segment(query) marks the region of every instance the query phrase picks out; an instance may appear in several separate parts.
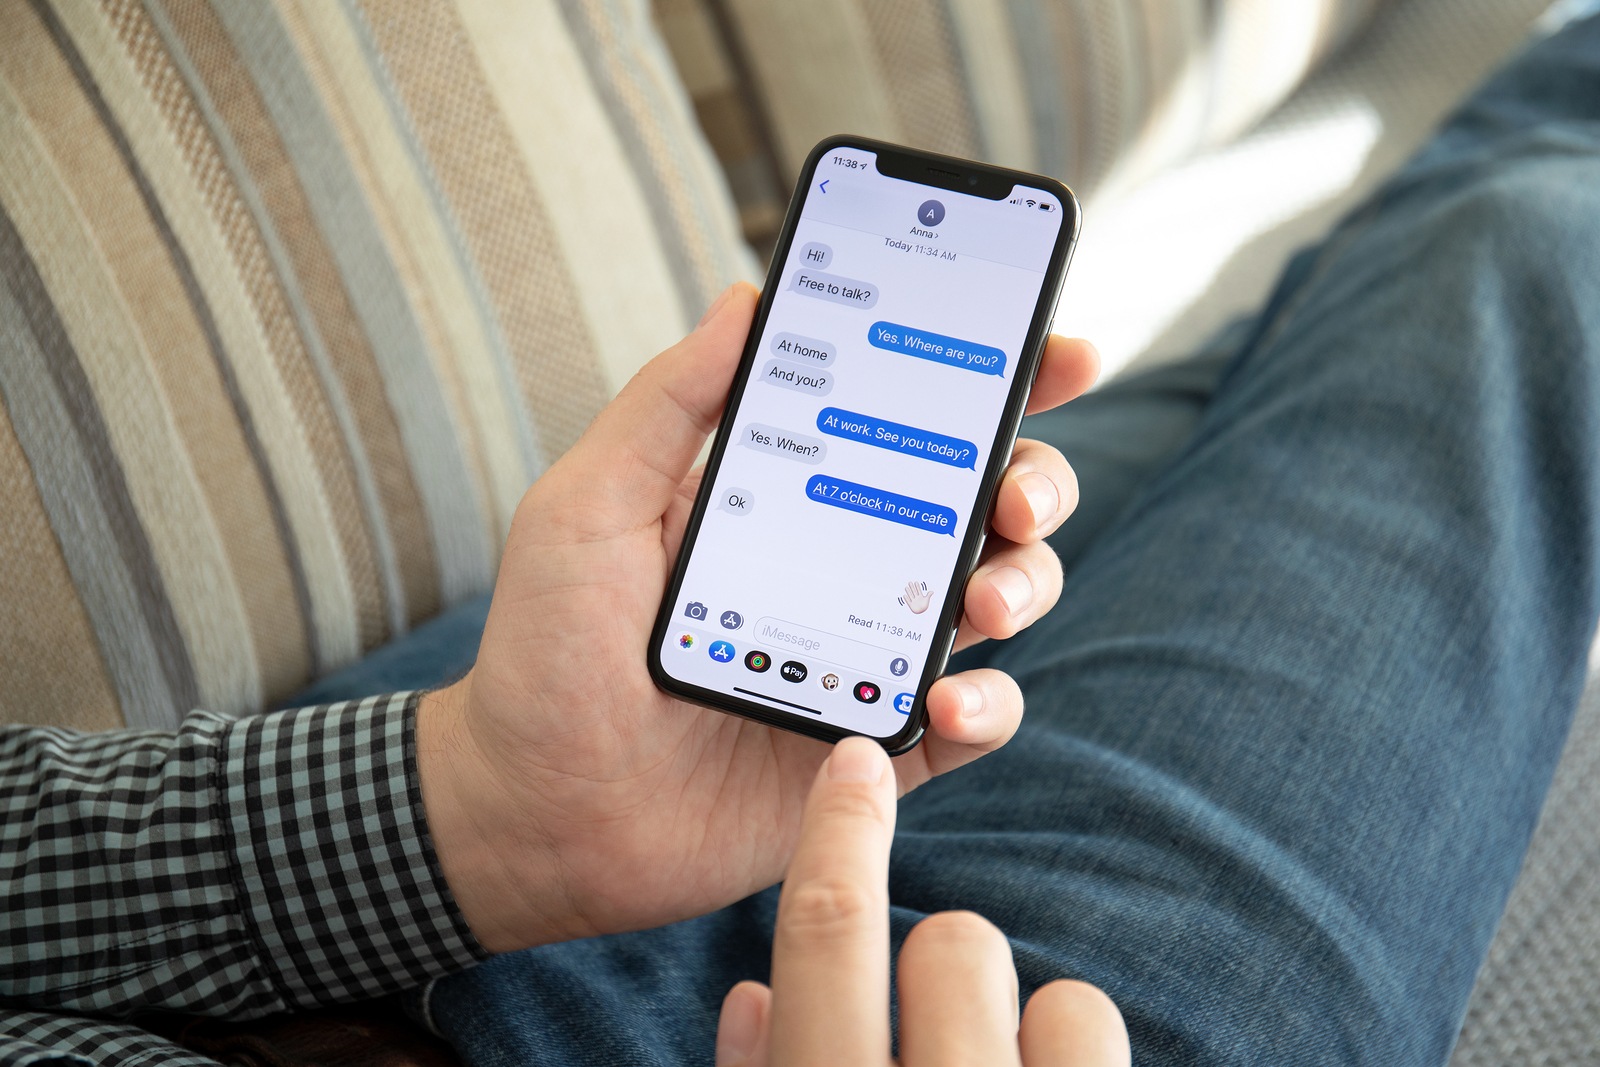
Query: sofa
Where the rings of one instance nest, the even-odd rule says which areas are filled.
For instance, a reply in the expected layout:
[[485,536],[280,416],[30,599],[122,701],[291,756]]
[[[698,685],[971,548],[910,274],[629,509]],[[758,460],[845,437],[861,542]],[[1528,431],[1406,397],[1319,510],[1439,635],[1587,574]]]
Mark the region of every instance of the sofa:
[[[191,706],[242,716],[270,707],[488,589],[516,500],[645,359],[679,337],[728,281],[758,279],[801,158],[821,135],[844,130],[1051,173],[1080,192],[1087,223],[1056,326],[1100,343],[1109,374],[1180,358],[1221,323],[1261,300],[1283,261],[1395,167],[1460,95],[1551,15],[1548,0],[867,0],[550,0],[284,0],[260,5],[180,0],[22,0],[0,6],[0,636],[0,720],[93,729],[173,727]],[[1591,686],[1537,836],[1465,1021],[1456,1063],[1583,1063],[1600,1055],[1600,955],[1589,821],[1599,805],[1600,697]]]

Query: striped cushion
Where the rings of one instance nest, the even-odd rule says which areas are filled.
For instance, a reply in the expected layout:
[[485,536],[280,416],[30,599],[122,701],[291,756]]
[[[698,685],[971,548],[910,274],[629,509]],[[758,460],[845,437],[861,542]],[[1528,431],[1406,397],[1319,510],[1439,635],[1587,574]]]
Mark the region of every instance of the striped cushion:
[[714,146],[727,167],[751,239],[759,242],[776,230],[782,194],[811,146],[824,135],[847,131],[1053,174],[1087,198],[1108,185],[1131,184],[1200,149],[1230,140],[1286,97],[1318,60],[1358,29],[1385,0],[844,0],[775,3],[770,0],[656,0],[663,26]]
[[753,272],[720,178],[642,3],[496,0],[99,0],[13,0],[0,4],[0,622],[0,721],[53,722],[80,727],[169,726],[191,705],[232,713],[257,708],[491,583],[504,531],[520,494],[642,360],[677,337],[724,284]]

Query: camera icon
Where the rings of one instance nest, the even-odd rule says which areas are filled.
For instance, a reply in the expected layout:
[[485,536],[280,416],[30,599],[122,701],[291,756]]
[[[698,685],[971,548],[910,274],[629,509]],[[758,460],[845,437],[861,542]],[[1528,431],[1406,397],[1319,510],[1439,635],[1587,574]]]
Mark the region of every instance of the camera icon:
[[704,604],[698,601],[694,601],[687,604],[684,610],[684,615],[689,618],[696,620],[704,620],[707,614],[707,610]]

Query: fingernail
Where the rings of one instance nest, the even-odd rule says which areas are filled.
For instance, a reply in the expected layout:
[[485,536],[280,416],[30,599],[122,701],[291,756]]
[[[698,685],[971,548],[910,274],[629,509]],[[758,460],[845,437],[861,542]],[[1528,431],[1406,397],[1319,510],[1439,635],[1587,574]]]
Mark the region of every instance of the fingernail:
[[968,682],[952,680],[950,684],[960,703],[960,710],[962,718],[971,718],[982,712],[983,704],[982,694],[976,686]]
[[997,591],[1011,616],[1017,617],[1023,614],[1032,602],[1033,588],[1031,581],[1023,571],[1014,567],[999,567],[989,575],[989,581]]
[[753,997],[735,993],[727,997],[720,1017],[715,1046],[715,1067],[735,1067],[748,1062],[754,1057],[760,1034],[759,1012]]
[[1044,528],[1053,520],[1059,511],[1061,504],[1060,495],[1053,481],[1044,474],[1037,472],[1028,472],[1018,476],[1017,483],[1024,493],[1035,520],[1035,529]]
[[847,738],[836,745],[828,760],[828,778],[835,781],[848,782],[875,782],[881,779],[884,756],[880,747],[872,741],[862,738]]
[[702,327],[711,321],[728,300],[735,286],[730,285],[717,297],[707,309],[697,324],[696,329]]

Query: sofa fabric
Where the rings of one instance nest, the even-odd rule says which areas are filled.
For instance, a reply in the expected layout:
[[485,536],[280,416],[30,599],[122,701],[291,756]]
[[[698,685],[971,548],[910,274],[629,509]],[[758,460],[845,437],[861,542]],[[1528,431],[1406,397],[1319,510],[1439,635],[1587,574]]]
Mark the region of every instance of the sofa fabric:
[[1101,352],[1104,374],[1186,358],[1234,317],[1254,313],[1267,299],[1291,253],[1320,238],[1411,156],[1451,110],[1522,43],[1551,0],[1395,0],[1374,15],[1363,30],[1315,69],[1285,102],[1239,137],[1163,170],[1155,178],[1097,197],[1080,240],[1055,323],[1057,331],[1093,338]]
[[0,719],[81,727],[172,727],[191,706],[232,714],[257,709],[491,584],[503,535],[521,493],[647,356],[675,340],[726,283],[754,272],[718,172],[643,4],[493,0],[283,0],[245,4],[179,0],[0,3],[0,434]]
[[1528,853],[1476,983],[1450,1067],[1567,1067],[1600,1062],[1600,880],[1600,837],[1595,830],[1600,807],[1600,674],[1592,657],[1590,677]]
[[1395,0],[1306,0],[1292,4],[1263,0],[1018,0],[811,0],[803,5],[752,0],[655,0],[659,18],[713,143],[727,168],[750,237],[759,244],[776,230],[786,192],[809,148],[824,135],[847,131],[1050,174],[1066,181],[1086,200],[1105,187],[1126,186],[1242,132],[1287,96],[1317,63]]

